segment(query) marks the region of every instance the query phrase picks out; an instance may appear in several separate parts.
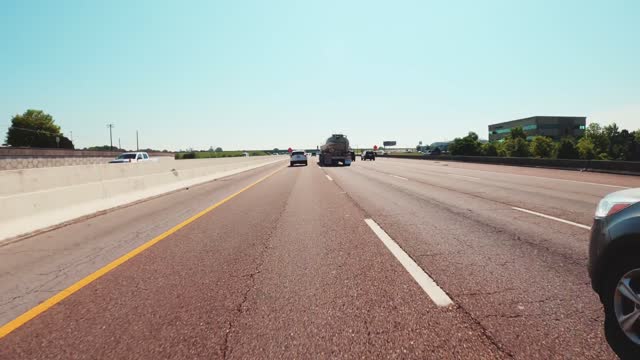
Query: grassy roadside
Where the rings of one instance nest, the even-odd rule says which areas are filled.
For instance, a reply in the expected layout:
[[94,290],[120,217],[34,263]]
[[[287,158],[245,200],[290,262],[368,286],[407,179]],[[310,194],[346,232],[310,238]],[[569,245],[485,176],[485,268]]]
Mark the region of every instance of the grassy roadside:
[[[226,151],[218,152],[199,151],[197,152],[185,152],[175,153],[175,160],[186,159],[202,159],[213,158],[236,157],[240,157],[244,156],[245,151]],[[250,156],[265,156],[271,154],[264,151],[246,151]]]

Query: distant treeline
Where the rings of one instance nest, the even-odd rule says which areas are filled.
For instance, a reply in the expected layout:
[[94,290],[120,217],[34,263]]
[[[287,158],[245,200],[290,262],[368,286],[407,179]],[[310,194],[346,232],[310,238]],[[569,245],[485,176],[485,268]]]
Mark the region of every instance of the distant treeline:
[[110,145],[103,145],[101,146],[97,146],[87,147],[82,150],[95,151],[106,151],[125,152],[130,151],[151,152],[161,152],[168,153],[169,151],[165,149],[166,150],[160,150],[148,148],[137,150],[128,150],[119,148],[116,146],[112,148]]
[[577,139],[570,137],[564,138],[557,142],[548,137],[538,136],[528,140],[524,130],[520,127],[513,128],[508,136],[504,140],[484,143],[480,142],[476,133],[472,132],[462,138],[456,138],[448,146],[449,153],[453,155],[478,156],[525,157],[596,160],[609,160],[640,161],[640,130],[630,132],[626,129],[620,130],[615,123],[603,127],[596,123],[592,123],[586,128],[584,136]]

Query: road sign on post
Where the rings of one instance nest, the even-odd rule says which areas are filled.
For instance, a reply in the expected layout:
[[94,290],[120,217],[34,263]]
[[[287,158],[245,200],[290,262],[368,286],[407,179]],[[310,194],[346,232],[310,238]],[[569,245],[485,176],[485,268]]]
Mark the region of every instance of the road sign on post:
[[383,141],[383,146],[387,147],[388,146],[394,146],[396,145],[396,141]]
[[288,150],[289,153],[292,153],[293,151],[293,149],[289,147]]
[[374,151],[377,151],[378,150],[378,146],[376,145],[374,145],[373,148]]

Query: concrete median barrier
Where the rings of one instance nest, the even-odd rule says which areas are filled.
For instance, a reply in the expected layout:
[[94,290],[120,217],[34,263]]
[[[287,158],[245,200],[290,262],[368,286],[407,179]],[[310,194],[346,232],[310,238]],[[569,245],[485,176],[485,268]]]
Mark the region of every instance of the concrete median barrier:
[[259,157],[183,160],[165,160],[158,162],[123,164],[101,164],[5,171],[0,172],[0,240],[5,240],[57,225],[81,217],[151,197],[263,166],[286,160],[286,156]]

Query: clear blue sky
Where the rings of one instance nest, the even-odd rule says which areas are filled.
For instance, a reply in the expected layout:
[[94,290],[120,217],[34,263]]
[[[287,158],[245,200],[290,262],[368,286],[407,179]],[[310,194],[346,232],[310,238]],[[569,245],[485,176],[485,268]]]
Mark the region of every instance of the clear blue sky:
[[353,145],[371,146],[385,140],[397,140],[399,145],[414,146],[421,140],[427,143],[459,137],[472,130],[487,138],[487,124],[535,115],[565,115],[588,116],[588,121],[615,122],[628,129],[640,128],[640,1],[512,1],[293,1],[55,1],[3,0],[0,17],[0,128],[5,129],[13,115],[34,107],[52,114],[67,135],[71,130],[77,147],[109,143],[106,123],[115,123],[114,138],[121,138],[123,147],[135,148],[135,130],[140,129],[142,147],[174,149],[220,147],[231,149],[316,146],[334,132],[347,133]]

